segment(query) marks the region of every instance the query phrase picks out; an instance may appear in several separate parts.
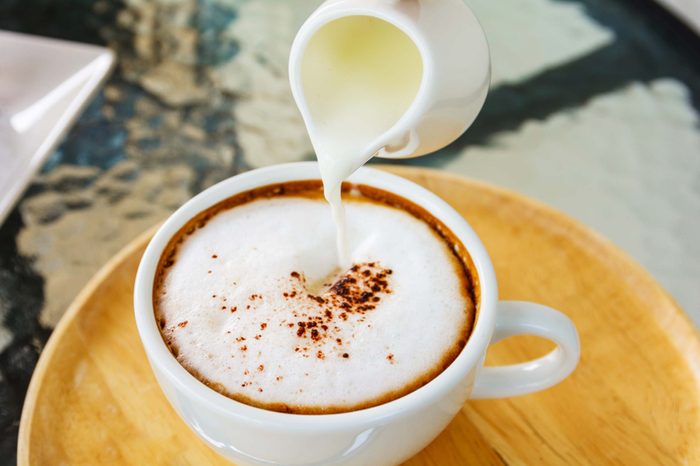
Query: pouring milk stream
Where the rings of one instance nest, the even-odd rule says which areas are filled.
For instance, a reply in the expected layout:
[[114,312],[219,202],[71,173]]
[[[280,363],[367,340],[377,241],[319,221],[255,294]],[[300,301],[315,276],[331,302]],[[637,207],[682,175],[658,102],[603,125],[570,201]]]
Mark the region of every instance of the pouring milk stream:
[[341,183],[372,157],[407,158],[430,153],[450,143],[469,127],[482,107],[488,88],[490,72],[488,49],[484,34],[476,19],[462,0],[329,0],[320,6],[307,20],[297,34],[290,53],[289,74],[293,95],[303,117],[318,160],[326,199],[330,204],[337,231],[338,262],[342,269],[350,264],[346,234],[345,215],[341,199]]

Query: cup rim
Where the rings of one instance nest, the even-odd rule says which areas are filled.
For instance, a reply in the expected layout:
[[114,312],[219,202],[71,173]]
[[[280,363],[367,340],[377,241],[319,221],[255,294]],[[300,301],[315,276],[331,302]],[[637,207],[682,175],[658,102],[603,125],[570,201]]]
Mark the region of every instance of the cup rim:
[[250,423],[281,429],[300,431],[330,431],[369,424],[408,414],[435,402],[461,382],[481,361],[494,329],[497,289],[495,273],[489,257],[480,239],[462,216],[443,200],[428,190],[406,179],[374,168],[362,167],[349,178],[349,182],[363,184],[392,192],[421,206],[444,223],[464,245],[475,267],[480,287],[479,310],[472,332],[464,348],[449,366],[424,386],[394,400],[372,407],[354,411],[330,414],[296,414],[271,411],[245,404],[227,397],[210,388],[188,372],[174,357],[163,340],[155,318],[152,297],[155,273],[161,254],[171,237],[193,216],[222,200],[241,192],[269,184],[298,180],[321,179],[317,162],[297,162],[256,169],[224,180],[196,195],[175,211],[159,228],[147,246],[138,268],[134,289],[134,306],[137,328],[150,363],[159,374],[164,375],[181,391],[203,403],[221,415]]

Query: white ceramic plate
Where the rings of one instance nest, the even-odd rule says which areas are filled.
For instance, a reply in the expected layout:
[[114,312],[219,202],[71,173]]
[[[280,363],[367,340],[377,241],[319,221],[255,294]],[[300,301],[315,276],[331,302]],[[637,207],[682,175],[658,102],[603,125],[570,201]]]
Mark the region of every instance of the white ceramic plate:
[[2,222],[48,154],[52,151],[111,69],[114,59],[112,52],[105,48],[8,32],[0,31],[0,224]]

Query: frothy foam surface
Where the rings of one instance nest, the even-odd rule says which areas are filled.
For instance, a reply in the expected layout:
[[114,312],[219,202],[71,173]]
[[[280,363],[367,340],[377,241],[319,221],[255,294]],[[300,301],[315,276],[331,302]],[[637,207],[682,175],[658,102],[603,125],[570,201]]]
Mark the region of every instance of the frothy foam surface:
[[163,257],[153,299],[163,336],[182,365],[208,385],[235,399],[270,409],[295,412],[339,412],[379,404],[411,391],[432,379],[450,363],[465,344],[473,322],[474,310],[464,265],[458,261],[449,244],[424,221],[405,211],[358,196],[345,196],[352,267],[338,272],[335,254],[335,228],[327,205],[320,196],[285,195],[257,199],[214,214],[203,227],[181,237],[174,255]]

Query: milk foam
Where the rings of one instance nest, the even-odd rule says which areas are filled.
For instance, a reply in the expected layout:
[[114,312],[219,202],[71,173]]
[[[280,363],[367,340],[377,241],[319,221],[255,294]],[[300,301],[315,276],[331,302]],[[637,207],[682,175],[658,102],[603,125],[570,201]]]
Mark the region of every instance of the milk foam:
[[[179,250],[175,265],[168,269],[156,300],[156,313],[164,326],[162,333],[186,368],[232,397],[270,408],[285,404],[295,410],[315,412],[334,411],[375,403],[392,392],[401,391],[443,368],[446,355],[464,341],[474,308],[467,296],[463,274],[448,245],[425,223],[405,211],[373,202],[345,199],[350,259],[357,267],[338,284],[337,262],[328,252],[334,248],[335,227],[323,200],[303,197],[277,197],[257,200],[216,214],[205,227],[186,237]],[[357,306],[368,304],[372,306],[360,313]],[[308,324],[320,315],[317,327]],[[356,299],[351,305],[343,304],[345,299]],[[356,292],[363,285],[369,293]]]

